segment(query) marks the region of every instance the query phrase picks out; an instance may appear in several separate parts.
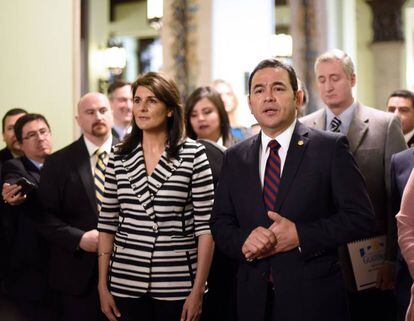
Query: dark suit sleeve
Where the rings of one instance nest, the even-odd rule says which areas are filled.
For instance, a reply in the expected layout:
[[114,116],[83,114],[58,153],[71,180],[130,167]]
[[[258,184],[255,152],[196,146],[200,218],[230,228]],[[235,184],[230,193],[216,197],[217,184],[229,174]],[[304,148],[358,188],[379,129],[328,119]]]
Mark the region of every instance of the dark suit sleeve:
[[251,231],[249,230],[244,230],[240,228],[238,222],[230,194],[230,188],[232,184],[231,179],[231,174],[232,168],[229,161],[229,157],[228,153],[225,153],[219,182],[215,193],[215,197],[211,221],[211,229],[215,241],[222,251],[227,255],[233,258],[245,261],[244,255],[241,250],[244,243]]
[[64,175],[59,160],[51,156],[45,163],[43,168],[39,186],[39,197],[42,212],[39,221],[39,228],[44,237],[50,241],[70,251],[77,251],[82,235],[86,232],[70,225],[62,219],[63,211],[61,207],[62,192],[64,181]]
[[401,128],[401,123],[398,117],[394,116],[389,124],[385,144],[385,157],[384,161],[385,165],[385,173],[384,173],[387,196],[387,215],[386,219],[387,229],[386,228],[387,237],[385,259],[389,261],[395,261],[398,247],[396,219],[395,218],[396,212],[394,212],[392,196],[391,167],[391,159],[394,154],[407,149],[407,146]]
[[390,244],[387,246],[386,259],[392,261],[396,261],[396,255],[398,247],[398,242],[397,235],[398,233],[397,228],[397,224],[395,216],[399,212],[400,208],[401,196],[399,193],[396,175],[395,170],[395,155],[392,155],[391,159],[390,172],[390,197],[391,201],[390,208],[391,208],[387,223],[388,226],[387,231],[387,240]]
[[306,223],[297,223],[296,226],[299,238],[302,255],[309,257],[325,249],[334,248],[347,243],[351,241],[367,237],[373,232],[374,226],[374,220],[373,209],[368,194],[364,180],[353,158],[348,149],[348,144],[345,136],[340,136],[336,141],[334,150],[332,152],[332,162],[329,171],[330,171],[331,191],[331,195],[325,195],[332,198],[335,211],[327,216],[315,221]]
[[19,178],[27,175],[24,175],[23,170],[23,169],[18,167],[13,161],[6,161],[3,165],[1,170],[3,179],[3,183],[8,183],[13,184]]
[[14,207],[24,208],[26,213],[30,213],[33,217],[38,213],[34,210],[37,205],[37,196],[38,182],[29,174],[27,170],[24,166],[20,159],[14,159],[8,161],[4,163],[2,170],[2,176],[4,180],[4,183],[14,184],[20,178],[24,177],[30,181],[34,184],[34,188],[26,195],[26,200],[22,204],[14,206],[7,205],[7,207],[16,208]]

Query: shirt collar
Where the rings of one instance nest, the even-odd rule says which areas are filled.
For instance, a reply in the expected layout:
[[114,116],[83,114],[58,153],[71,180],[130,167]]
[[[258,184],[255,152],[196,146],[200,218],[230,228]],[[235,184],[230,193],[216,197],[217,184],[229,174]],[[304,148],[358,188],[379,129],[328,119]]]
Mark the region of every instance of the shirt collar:
[[113,128],[117,133],[121,139],[125,136],[125,135],[130,133],[132,128],[131,126],[124,127],[117,125],[114,124]]
[[287,151],[289,147],[290,143],[293,133],[297,120],[296,119],[290,124],[291,125],[280,134],[274,138],[267,136],[262,130],[261,133],[261,144],[262,152],[265,151],[268,146],[269,142],[274,139],[278,142],[283,150]]
[[26,158],[39,170],[41,170],[43,166],[43,163],[41,163],[29,158],[29,157]]
[[325,108],[326,112],[326,121],[325,126],[326,130],[328,130],[331,122],[332,120],[335,116],[341,120],[340,131],[343,134],[347,134],[354,115],[354,112],[357,106],[357,102],[355,100],[351,105],[344,110],[341,114],[337,115],[336,115],[327,107]]
[[89,156],[91,157],[95,154],[96,150],[100,148],[102,149],[109,155],[112,145],[112,135],[110,135],[110,137],[106,140],[102,146],[97,146],[94,144],[84,136],[83,136],[85,144],[87,148]]

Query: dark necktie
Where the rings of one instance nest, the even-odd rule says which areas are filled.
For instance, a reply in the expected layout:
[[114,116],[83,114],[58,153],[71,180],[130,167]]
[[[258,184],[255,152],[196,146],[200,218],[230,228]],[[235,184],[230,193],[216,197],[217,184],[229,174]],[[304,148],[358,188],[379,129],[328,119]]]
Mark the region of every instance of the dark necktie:
[[270,152],[266,164],[264,179],[263,194],[265,205],[267,210],[274,210],[280,183],[280,169],[281,163],[280,158],[278,152],[280,145],[276,140],[271,140],[268,145]]
[[98,149],[95,153],[97,156],[97,160],[95,168],[94,178],[95,186],[96,196],[98,211],[100,211],[102,203],[104,192],[105,170],[106,166],[104,161],[107,153],[104,151],[100,149]]
[[332,120],[330,124],[330,131],[335,132],[340,132],[340,126],[342,122],[341,121],[338,117],[335,116]]

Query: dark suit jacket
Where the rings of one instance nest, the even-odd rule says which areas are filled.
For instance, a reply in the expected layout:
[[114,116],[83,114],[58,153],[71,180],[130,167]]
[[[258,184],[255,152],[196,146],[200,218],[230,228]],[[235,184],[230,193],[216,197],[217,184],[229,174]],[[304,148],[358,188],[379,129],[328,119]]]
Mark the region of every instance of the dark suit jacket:
[[198,139],[197,142],[201,143],[206,149],[206,153],[211,169],[213,177],[214,185],[216,188],[220,174],[223,161],[224,153],[224,151],[227,149],[209,140],[202,139]]
[[[411,172],[414,167],[414,148],[411,148],[393,155],[391,161],[391,179],[392,205],[394,216],[398,213],[400,209],[402,195]],[[396,272],[396,296],[399,304],[408,308],[410,297],[412,281],[408,268],[400,252],[399,252],[397,257]]]
[[[13,159],[13,155],[8,148],[2,148],[4,149],[0,150],[0,172],[1,172],[2,165],[7,161],[11,159]],[[0,173],[0,178],[1,178],[1,174]]]
[[[201,317],[201,321],[231,321],[236,320],[236,281],[237,261],[229,258],[221,250],[215,247],[213,259],[208,279],[209,292],[205,295],[203,311]],[[218,181],[221,171],[225,148],[209,140],[201,139],[197,139],[199,143],[203,144],[206,149],[206,154],[212,171],[214,186],[217,187]]]
[[373,210],[367,192],[364,181],[348,148],[347,140],[345,136],[310,129],[298,122],[294,130],[283,171],[278,197],[275,206],[277,212],[295,223],[300,241],[300,247],[285,253],[279,253],[268,258],[249,262],[245,260],[241,250],[244,242],[253,229],[259,226],[269,227],[272,223],[266,214],[259,175],[259,153],[261,141],[259,134],[227,150],[217,190],[212,217],[212,232],[217,245],[227,254],[240,261],[238,276],[238,315],[240,321],[264,320],[267,284],[270,267],[275,287],[274,311],[277,319],[286,321],[295,320],[348,320],[344,283],[337,257],[337,247],[353,240],[367,236],[374,228]]
[[39,187],[39,196],[42,206],[42,217],[40,223],[41,230],[51,243],[50,276],[49,280],[52,287],[63,293],[71,295],[78,295],[97,285],[93,282],[97,275],[97,261],[95,253],[87,253],[78,248],[81,237],[85,232],[96,228],[98,216],[93,175],[91,169],[89,155],[82,136],[80,139],[49,156],[42,170],[42,175]]
[[7,210],[4,212],[6,225],[6,243],[4,248],[8,250],[7,267],[5,281],[6,289],[9,295],[21,299],[32,300],[40,300],[44,299],[48,291],[47,282],[47,273],[48,247],[46,242],[36,229],[35,221],[38,214],[37,193],[37,188],[40,176],[40,171],[30,160],[23,156],[19,158],[13,159],[5,162],[2,168],[2,173],[4,181],[12,184],[20,178],[24,177],[36,185],[36,188],[27,194],[27,198],[24,203],[14,206],[7,206]]

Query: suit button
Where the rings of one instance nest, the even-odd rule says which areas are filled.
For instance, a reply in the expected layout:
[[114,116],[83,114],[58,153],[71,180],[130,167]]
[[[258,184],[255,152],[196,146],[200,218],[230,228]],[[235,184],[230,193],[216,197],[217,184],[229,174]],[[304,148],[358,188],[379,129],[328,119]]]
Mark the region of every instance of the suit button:
[[140,198],[141,198],[141,194],[138,194],[137,197]]
[[162,184],[159,184],[155,185],[159,188],[161,185]]
[[132,184],[132,187],[135,188],[136,188],[136,184]]
[[158,231],[158,225],[156,224],[155,223],[152,227],[153,231],[156,231],[154,232]]

